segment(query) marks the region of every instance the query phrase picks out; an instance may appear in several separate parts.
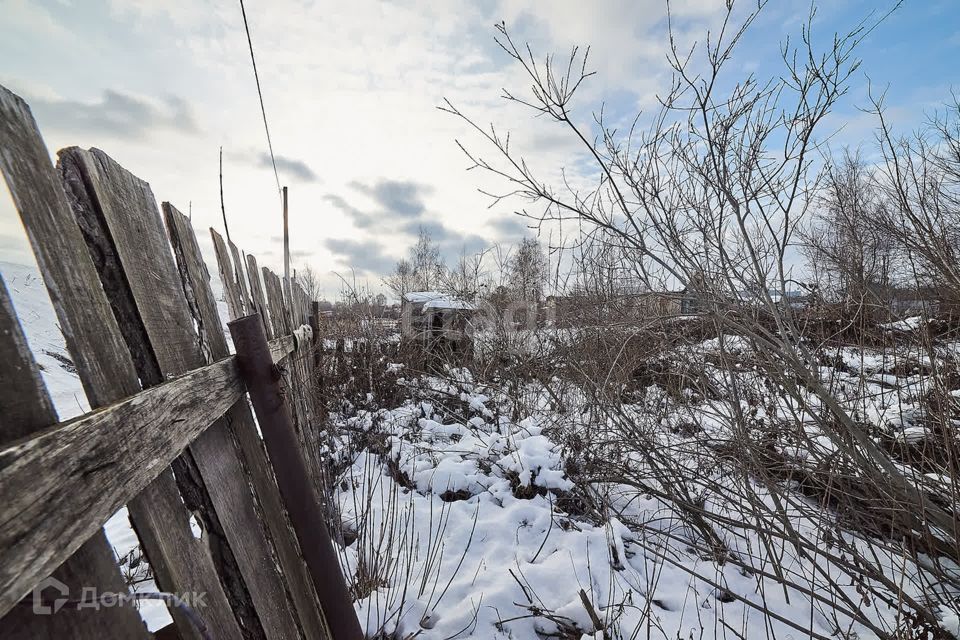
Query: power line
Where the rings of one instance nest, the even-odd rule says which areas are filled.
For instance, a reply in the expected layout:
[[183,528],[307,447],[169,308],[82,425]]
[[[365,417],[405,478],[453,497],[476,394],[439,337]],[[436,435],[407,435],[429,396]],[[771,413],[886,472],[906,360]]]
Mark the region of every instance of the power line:
[[252,65],[254,73],[266,135],[274,174],[278,191],[279,194],[281,190],[279,179],[268,123],[267,116],[265,110],[263,97],[255,60],[254,50],[244,6],[243,0],[240,0],[240,5],[250,52]]

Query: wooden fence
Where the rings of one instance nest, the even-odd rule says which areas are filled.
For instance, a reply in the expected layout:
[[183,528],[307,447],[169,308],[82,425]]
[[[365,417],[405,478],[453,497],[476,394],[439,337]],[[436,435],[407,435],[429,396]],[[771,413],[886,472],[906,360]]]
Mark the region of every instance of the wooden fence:
[[[308,570],[250,406],[235,355],[231,357],[191,221],[167,201],[159,210],[150,187],[98,149],[65,148],[54,166],[26,103],[0,86],[0,166],[32,246],[67,345],[93,412],[59,424],[4,286],[0,286],[0,493],[0,622],[4,637],[149,638],[135,608],[105,607],[38,616],[23,601],[49,574],[67,585],[73,598],[91,586],[103,592],[128,592],[102,526],[124,504],[160,590],[173,593],[203,593],[202,632],[186,609],[168,607],[181,638],[330,638],[329,617]],[[286,396],[302,455],[316,492],[321,479],[315,402],[310,391],[314,362],[293,334],[297,326],[310,321],[310,300],[295,283],[287,300],[279,277],[210,229],[231,320],[259,312],[275,363],[284,360]],[[203,525],[199,539],[191,529],[191,517]]]

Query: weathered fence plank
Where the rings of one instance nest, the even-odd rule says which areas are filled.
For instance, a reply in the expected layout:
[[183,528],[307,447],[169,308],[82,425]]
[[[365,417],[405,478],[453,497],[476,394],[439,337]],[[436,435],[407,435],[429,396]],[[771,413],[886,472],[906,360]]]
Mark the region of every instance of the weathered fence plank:
[[[205,363],[183,288],[150,186],[121,167],[100,150],[74,151],[88,175],[89,196],[96,201],[104,223],[103,235],[109,238],[125,273],[128,291],[113,291],[114,306],[131,306],[138,312],[133,333],[139,337],[137,349],[152,356],[140,370],[140,377],[148,384],[160,383],[165,376],[182,374]],[[213,556],[220,577],[247,638],[290,638],[299,636],[299,628],[273,559],[264,523],[260,520],[241,457],[225,419],[219,419],[189,446],[189,456],[175,460],[174,469],[185,503],[201,520],[215,548]]]
[[219,362],[47,430],[34,437],[17,441],[0,451],[0,486],[5,496],[0,519],[0,584],[5,595],[15,583],[23,591],[32,588],[30,575],[37,575],[36,565],[48,565],[62,560],[73,543],[94,531],[165,468],[210,423],[225,412],[244,392],[233,357]]
[[266,267],[262,267],[262,271],[265,291],[267,301],[270,311],[271,322],[275,336],[291,333],[292,329],[290,326],[289,317],[285,312],[283,303],[282,288],[278,277],[271,270]]
[[[288,390],[287,396],[294,425],[313,488],[322,496],[324,484],[324,476],[323,465],[320,459],[319,427],[313,418],[312,402],[308,400],[304,391],[309,383],[309,377],[305,370],[305,357],[294,357],[284,369],[283,378],[284,387]],[[292,307],[293,301],[285,298],[283,294],[283,286],[279,276],[264,267],[263,271],[271,311],[279,320],[286,334],[293,330],[292,322],[294,318]]]
[[[46,149],[27,106],[20,98],[0,86],[0,163],[15,205],[22,219],[67,345],[84,385],[85,392],[93,407],[111,399],[102,397],[102,390],[110,387],[117,374],[135,373],[130,360],[106,363],[96,355],[105,350],[125,350],[125,344],[119,332],[108,330],[90,333],[79,328],[105,324],[113,315],[108,302],[101,289],[96,270],[88,255],[82,235],[74,221],[67,198],[52,166]],[[89,296],[76,293],[94,290]]]
[[223,239],[211,226],[210,231],[218,264],[224,297],[231,315],[235,313],[242,315],[245,311],[235,278],[235,274],[229,254]]
[[275,362],[279,362],[288,355],[293,352],[296,346],[295,341],[292,335],[287,335],[279,338],[276,338],[270,342],[271,354]]
[[[0,446],[43,429],[56,421],[56,414],[19,324],[4,284],[0,278],[0,366],[15,376],[8,384],[0,385]],[[27,598],[3,618],[4,637],[12,639],[52,638],[65,636],[93,640],[99,638],[147,638],[148,634],[135,609],[105,611],[103,615],[93,610],[68,607],[55,615],[38,616],[32,610],[32,599]],[[128,589],[115,563],[107,562],[113,559],[113,553],[99,526],[93,526],[87,540],[71,558],[54,572],[54,576],[66,585],[74,598],[83,593],[83,587],[96,587],[103,592],[126,593]],[[4,573],[3,580],[5,602],[8,576]],[[23,585],[27,590],[33,585]]]
[[251,255],[246,255],[248,280],[251,286],[251,295],[253,304],[257,313],[261,315],[267,337],[271,339],[276,335],[273,330],[272,323],[269,314],[263,287],[261,283],[260,273],[255,256]]
[[[322,639],[326,632],[320,613],[319,604],[306,571],[299,549],[287,523],[287,517],[274,476],[247,402],[244,397],[231,408],[227,416],[230,428],[240,448],[253,487],[261,508],[260,521],[266,523],[283,572],[288,587],[306,637]],[[228,356],[228,347],[217,312],[207,273],[192,226],[187,218],[169,203],[163,203],[163,209],[182,280],[198,326],[210,349],[209,358],[216,359]],[[281,581],[273,598],[283,599],[286,595]],[[289,337],[284,342],[293,343]]]
[[228,243],[229,245],[230,253],[233,259],[233,268],[235,276],[235,280],[238,285],[239,293],[246,313],[252,313],[251,301],[245,275],[244,263],[241,259],[240,251],[232,241]]
[[[101,388],[117,371],[133,371],[131,361],[102,362],[95,354],[101,348],[123,348],[123,340],[115,325],[95,334],[84,331],[85,327],[113,323],[113,317],[108,303],[99,286],[93,265],[86,253],[80,232],[72,221],[68,201],[51,164],[49,155],[29,108],[22,99],[0,86],[0,167],[31,244],[68,348],[84,383],[84,390],[92,407],[107,401]],[[25,578],[17,586],[7,585],[7,573],[2,569],[0,614],[6,611],[40,580],[57,569],[55,577],[74,587],[78,585],[113,588],[120,573],[102,530],[94,527],[89,537],[71,540],[66,552],[58,560],[39,563],[16,577]],[[130,620],[129,612],[116,613],[118,630],[127,629],[131,637],[136,637],[139,628],[123,620]],[[77,638],[87,637],[86,625],[78,624],[72,629]],[[70,553],[81,549],[76,560],[67,560]],[[97,637],[95,628],[89,637]],[[76,256],[64,261],[64,256]]]
[[162,207],[170,241],[191,314],[196,324],[203,349],[204,358],[211,362],[228,356],[229,352],[218,314],[214,297],[209,284],[209,273],[201,255],[198,243],[190,221],[170,203],[164,202]]
[[309,324],[309,311],[310,311],[308,295],[300,283],[295,283],[299,298],[299,311],[300,315],[299,324]]

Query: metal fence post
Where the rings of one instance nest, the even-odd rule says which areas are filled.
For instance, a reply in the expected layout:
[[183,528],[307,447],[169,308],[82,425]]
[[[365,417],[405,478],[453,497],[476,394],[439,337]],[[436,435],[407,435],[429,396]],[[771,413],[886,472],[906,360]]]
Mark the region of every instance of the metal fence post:
[[228,323],[237,354],[239,369],[246,384],[272,465],[305,561],[319,597],[325,618],[335,640],[361,640],[363,636],[323,515],[323,510],[311,484],[280,383],[280,373],[273,363],[259,314],[251,314]]

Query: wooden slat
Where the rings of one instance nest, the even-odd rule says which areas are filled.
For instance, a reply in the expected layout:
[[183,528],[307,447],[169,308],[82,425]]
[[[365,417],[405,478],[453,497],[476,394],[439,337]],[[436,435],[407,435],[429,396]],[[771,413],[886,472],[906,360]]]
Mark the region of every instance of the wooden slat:
[[230,254],[232,256],[235,281],[238,285],[239,294],[243,304],[244,309],[246,313],[253,313],[249,291],[246,281],[244,263],[241,259],[240,251],[234,243],[230,240],[229,245]]
[[234,270],[229,253],[223,239],[211,226],[210,231],[214,246],[224,295],[230,315],[243,316],[246,312],[236,281]]
[[277,287],[278,279],[274,273],[266,267],[262,267],[262,272],[266,301],[270,311],[271,322],[273,327],[274,336],[288,334],[290,332],[287,320],[283,311],[282,300],[282,296]]
[[[272,588],[272,596],[280,605],[286,596],[283,581],[284,576],[306,638],[326,638],[318,601],[295,539],[288,526],[287,515],[261,439],[247,401],[243,398],[232,407],[227,417],[231,431],[236,439],[261,509],[255,527],[266,523],[284,575],[275,574],[276,581],[264,585],[263,592]],[[207,273],[192,226],[187,218],[168,203],[163,203],[163,210],[180,273],[196,321],[206,342],[211,347],[210,358],[220,358],[228,356],[227,342],[217,312]],[[284,357],[294,341],[288,336],[280,341],[277,358]],[[266,569],[262,580],[267,582],[273,574]],[[262,618],[264,611],[259,603],[256,607]]]
[[277,338],[270,342],[271,352],[274,362],[279,362],[285,358],[294,351],[295,343],[292,335],[288,335]]
[[272,328],[272,322],[269,315],[269,311],[260,277],[260,271],[258,267],[256,258],[252,254],[246,256],[248,278],[251,288],[251,296],[253,304],[261,316],[268,339],[272,339],[275,335]]
[[298,326],[304,324],[306,317],[305,311],[303,307],[302,287],[295,281],[291,285],[291,294],[294,311],[295,324]]
[[[0,163],[15,205],[22,219],[67,345],[76,366],[91,405],[101,404],[103,390],[111,386],[117,374],[135,374],[130,358],[106,364],[97,354],[103,351],[124,351],[126,347],[119,331],[88,332],[84,328],[106,324],[113,316],[109,304],[101,289],[95,268],[88,256],[83,238],[72,217],[66,195],[50,163],[49,156],[27,106],[19,97],[0,87]],[[89,296],[76,294],[90,290]]]
[[[184,482],[175,482],[172,473],[158,471],[156,479],[127,505],[131,520],[161,589],[174,592],[206,593],[205,622],[215,635],[231,637],[239,633],[241,624],[229,603],[214,560],[215,556],[206,538],[200,540],[195,537],[190,526],[191,511],[180,490]],[[136,364],[133,373],[114,376],[111,386],[102,391],[116,400],[136,393],[142,381],[147,386],[163,380],[150,346],[146,341],[139,311],[130,295],[128,282],[105,220],[108,211],[127,206],[123,201],[101,201],[91,193],[101,187],[99,158],[75,148],[61,151],[58,165],[65,185],[70,194],[76,222],[82,225],[90,254],[97,256],[99,276],[115,314],[112,330],[123,332],[127,348],[121,353],[105,350],[99,356],[106,361],[132,357]],[[169,609],[179,632],[185,638],[199,637],[190,620],[178,607]],[[140,197],[145,197],[144,184],[132,178],[127,186],[131,192],[141,191]],[[163,317],[153,312],[150,317],[162,322]],[[178,458],[174,462],[183,468],[187,463]],[[88,331],[100,331],[101,327],[89,327]]]
[[[9,384],[0,385],[0,444],[5,444],[42,429],[56,420],[56,414],[19,324],[4,284],[0,278],[0,366]],[[87,639],[121,637],[146,638],[148,634],[135,610],[111,611],[102,616],[95,611],[68,606],[55,615],[37,616],[32,611],[32,598],[28,597],[3,618],[4,638],[62,637],[68,634],[72,637]],[[95,526],[80,540],[88,539],[69,560],[54,571],[54,577],[67,585],[74,598],[81,595],[85,586],[95,586],[103,592],[126,593],[128,588],[113,558],[112,550],[99,526]],[[23,572],[28,580],[41,579],[49,571],[45,567]],[[4,588],[3,602],[14,601],[17,595],[7,597],[6,564],[0,571]],[[19,590],[30,589],[33,585],[25,584]],[[57,563],[48,563],[47,567],[56,567]]]
[[31,354],[8,295],[4,282],[0,277],[0,366],[3,372],[4,383],[0,387],[0,444],[20,438],[56,421],[56,413]]
[[301,284],[297,283],[296,287],[298,292],[299,300],[299,309],[300,317],[299,324],[309,324],[309,301],[307,295]]
[[[0,85],[0,167],[17,210],[26,230],[68,348],[83,381],[88,400],[95,406],[105,401],[99,385],[108,382],[115,372],[134,371],[129,357],[124,361],[104,362],[95,356],[99,348],[123,347],[123,340],[115,325],[109,305],[98,284],[95,269],[85,250],[82,237],[72,218],[66,196],[50,162],[50,157],[27,104],[21,99]],[[88,536],[72,539],[64,547],[56,562],[49,561],[15,574],[15,582],[8,585],[6,567],[0,568],[0,615],[49,573],[73,589],[86,585],[114,591],[124,583],[103,531],[94,527]],[[144,637],[144,632],[138,616],[130,616],[130,611],[116,610],[95,621],[74,620],[69,632],[76,638]],[[16,623],[20,637],[41,636],[61,622],[41,621],[32,618]],[[49,407],[49,401],[40,401],[45,407],[34,407],[33,419],[40,417],[40,411]],[[86,326],[109,325],[95,334],[85,331]],[[14,624],[9,615],[0,625],[11,628]]]
[[[303,368],[303,358],[294,355],[283,369],[284,385],[288,391],[287,398],[307,469],[318,495],[325,495],[323,484],[323,466],[319,456],[320,448],[318,438],[319,425],[312,418],[312,412],[306,397],[307,375]],[[267,288],[268,302],[273,313],[280,319],[285,332],[293,331],[289,302],[283,297],[283,286],[279,277],[271,271],[265,268],[263,272]]]
[[162,207],[171,245],[173,249],[178,270],[203,349],[204,359],[213,361],[229,356],[229,351],[220,321],[212,291],[209,284],[210,275],[201,255],[198,243],[190,222],[185,216],[169,203],[164,202]]
[[[114,306],[126,296],[139,315],[134,321],[140,341],[138,348],[153,355],[156,371],[149,364],[141,368],[140,377],[152,385],[167,376],[178,375],[205,363],[184,291],[153,194],[148,185],[95,148],[88,152],[76,152],[89,176],[90,196],[96,201],[104,219],[104,235],[108,235],[124,272],[129,292],[116,291]],[[200,519],[211,540],[220,548],[212,557],[233,609],[248,638],[293,638],[300,632],[271,553],[265,526],[260,519],[244,466],[226,419],[220,419],[193,442],[182,466],[173,465],[185,503]]]
[[11,593],[15,601],[68,555],[74,541],[90,535],[161,472],[198,435],[242,396],[244,389],[233,358],[228,358],[89,414],[45,429],[42,433],[7,445],[0,453],[0,487],[5,498],[0,519],[0,582],[5,605]]

